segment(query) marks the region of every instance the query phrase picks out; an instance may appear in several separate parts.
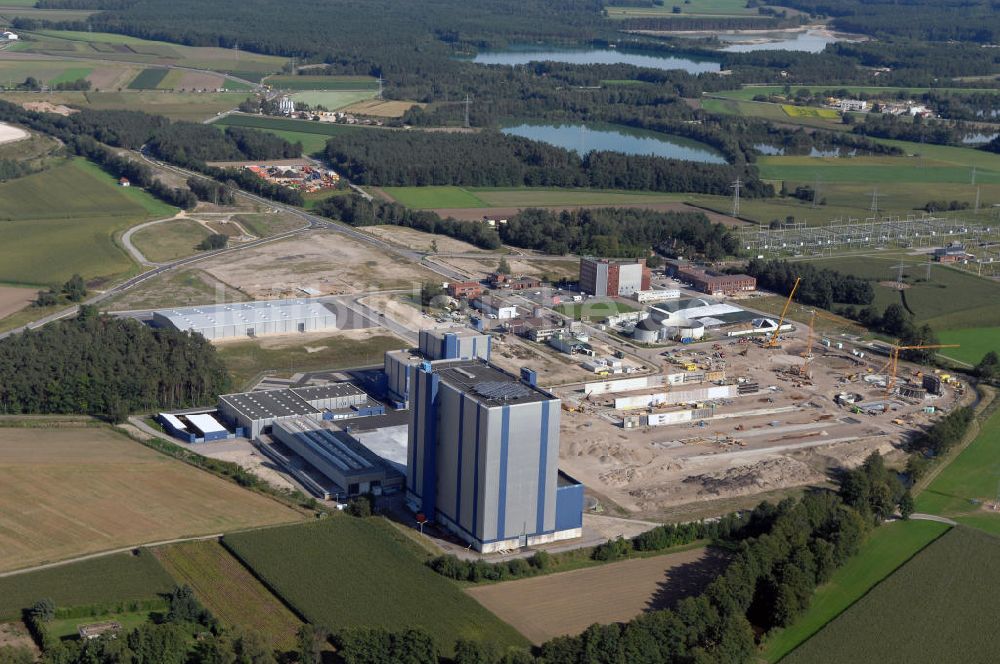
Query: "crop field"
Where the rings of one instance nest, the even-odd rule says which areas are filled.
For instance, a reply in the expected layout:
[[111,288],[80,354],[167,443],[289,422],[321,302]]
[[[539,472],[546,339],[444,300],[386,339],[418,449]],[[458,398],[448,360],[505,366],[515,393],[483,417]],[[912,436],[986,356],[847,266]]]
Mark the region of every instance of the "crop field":
[[887,286],[875,284],[876,299],[874,305],[881,310],[890,303],[902,303],[914,316],[917,322],[930,324],[936,331],[987,326],[1000,326],[1000,307],[996,306],[1000,293],[1000,283],[976,276],[953,268],[932,264],[930,281],[926,281],[927,261],[923,256],[890,257],[868,256],[811,259],[814,266],[831,268],[852,275],[877,281],[895,280],[898,273],[895,267],[903,260],[903,280],[909,287],[901,292]]
[[918,511],[950,517],[962,523],[1000,535],[1000,513],[989,509],[984,504],[996,502],[997,480],[1000,475],[1000,411],[996,411],[982,426],[976,439],[948,464],[918,496],[916,503]]
[[[810,184],[817,179],[824,183],[846,183],[859,182],[868,184],[870,201],[871,183],[921,183],[960,184],[967,185],[974,195],[975,189],[971,187],[971,167],[931,158],[878,156],[834,157],[787,156],[768,156],[759,158],[760,176],[766,180],[785,180],[791,183],[803,183]],[[976,172],[976,182],[982,185],[1000,184],[1000,171],[979,167]],[[935,199],[933,191],[925,187],[923,202]]]
[[973,365],[980,361],[986,353],[993,351],[1000,354],[1000,327],[984,327],[956,330],[946,330],[938,333],[942,344],[959,344],[960,348],[942,350],[940,355]]
[[41,598],[51,598],[58,607],[66,607],[141,599],[155,599],[158,593],[167,593],[176,583],[147,550],[139,549],[137,553],[121,553],[7,577],[0,578],[0,622],[20,618],[22,610]]
[[744,16],[755,15],[759,12],[754,8],[748,8],[746,3],[741,0],[691,0],[685,3],[676,5],[682,10],[680,14],[673,13],[673,5],[667,2],[661,6],[641,7],[627,7],[609,6],[605,7],[609,18],[620,19],[658,17],[673,17],[689,15],[698,16]]
[[197,253],[196,245],[211,233],[200,223],[189,219],[177,219],[149,226],[135,233],[132,237],[132,241],[136,248],[149,260],[155,262],[164,262]]
[[727,559],[723,553],[702,547],[696,549],[501,583],[469,588],[466,592],[537,644],[558,636],[580,633],[592,624],[627,621],[646,611],[670,607],[684,597],[699,593],[724,567]]
[[329,110],[337,110],[351,105],[361,101],[373,98],[375,94],[373,91],[339,90],[332,91],[310,90],[311,91],[295,92],[291,96],[294,101],[307,104],[312,107],[323,106]]
[[30,288],[8,286],[0,285],[0,320],[21,310],[30,305],[37,295],[37,290]]
[[[201,121],[217,115],[218,113],[233,109],[247,96],[239,92],[206,93],[149,90],[141,91],[124,89],[120,92],[88,91],[68,91],[47,93],[44,100],[56,104],[62,104],[74,107],[101,110],[111,109],[140,110],[169,117],[174,120]],[[8,92],[3,95],[4,100],[14,103],[20,103],[40,100],[38,94],[25,92],[15,93]]]
[[397,118],[401,117],[411,108],[415,106],[425,106],[421,104],[411,101],[391,100],[380,100],[372,98],[352,104],[342,109],[344,112],[384,118]]
[[[900,87],[892,87],[837,85],[798,85],[790,87],[793,96],[800,91],[804,90],[813,94],[828,91],[837,92],[846,90],[850,94],[865,93],[871,95],[883,95],[887,98],[893,98],[900,95],[905,97],[928,92],[931,88],[923,87],[906,88]],[[721,91],[711,93],[715,96],[748,101],[759,95],[785,95],[784,86],[747,85],[738,90]],[[1000,95],[1000,89],[994,88],[933,88],[937,92],[946,92],[950,94],[969,94],[990,93]]]
[[1000,540],[990,535],[959,526],[943,535],[782,661],[788,664],[818,664],[850,662],[854,664],[883,664],[888,662],[993,662],[996,654],[995,623],[1000,606]]
[[134,269],[134,264],[115,242],[115,235],[135,223],[157,215],[170,216],[175,211],[139,189],[118,189],[113,179],[94,165],[81,159],[73,159],[43,172],[0,184],[0,198],[4,203],[0,216],[0,282],[30,285],[61,283],[77,272],[87,279],[107,280],[127,274]]
[[453,186],[414,186],[412,187],[384,187],[380,189],[390,197],[401,204],[411,208],[422,209],[490,207],[483,200],[465,188]]
[[638,307],[626,303],[614,301],[601,301],[595,302],[590,301],[578,303],[563,303],[556,306],[555,310],[564,315],[572,317],[579,321],[583,315],[592,321],[601,320],[612,315],[637,311]]
[[139,62],[164,66],[173,65],[231,73],[235,75],[246,74],[245,78],[256,79],[279,70],[285,62],[284,58],[216,47],[193,47],[109,33],[50,30],[40,30],[29,34],[35,39],[18,44],[17,51],[90,58],[97,60]]
[[294,645],[296,632],[302,622],[237,560],[215,540],[182,543],[154,549],[153,553],[178,584],[187,584],[194,590],[197,597],[224,625],[262,634],[267,642],[281,649],[291,649]]
[[451,655],[455,639],[462,638],[496,642],[501,645],[522,645],[526,642],[517,632],[463,593],[454,583],[438,575],[423,564],[424,552],[415,550],[416,543],[379,518],[363,520],[345,516],[337,516],[320,522],[228,535],[223,542],[273,590],[311,622],[338,628],[376,626],[399,630],[408,626],[421,627],[433,636],[444,654]]
[[103,426],[80,428],[3,428],[0,450],[0,474],[5,479],[0,485],[0,571],[21,568],[77,555],[181,537],[216,533],[234,529],[291,522],[302,518],[300,514],[272,500],[153,451]]
[[830,581],[818,588],[812,597],[809,608],[791,626],[767,637],[762,655],[768,662],[777,662],[862,597],[872,588],[949,529],[947,525],[929,521],[898,521],[885,524],[874,531],[860,548],[859,552],[836,571]]
[[328,370],[380,363],[385,352],[405,347],[405,342],[393,336],[382,335],[356,339],[343,336],[316,337],[311,335],[306,341],[296,338],[292,341],[275,338],[250,341],[227,341],[218,345],[219,356],[234,379],[236,385],[244,385],[263,372],[270,372],[284,375],[304,371]]
[[361,90],[372,91],[378,91],[378,83],[376,79],[365,76],[288,75],[274,75],[266,78],[263,83],[277,89],[288,90],[325,90],[329,91],[340,90],[346,90],[357,91]]
[[129,89],[136,90],[149,90],[156,89],[166,77],[170,70],[163,68],[148,68],[139,73],[128,86]]
[[836,120],[840,118],[840,114],[837,110],[812,107],[799,106],[784,104],[781,109],[790,117],[798,118],[799,117],[805,117],[818,118],[826,120]]
[[[94,62],[88,63],[70,60],[46,59],[20,59],[0,60],[0,87],[6,88],[11,84],[16,85],[22,83],[29,75],[48,85],[69,82],[82,78],[89,80],[97,88],[110,87],[106,84],[111,81],[124,80],[134,74],[134,69],[126,65],[106,64]],[[36,93],[28,93],[35,102],[42,98]],[[5,93],[4,100],[9,99]]]

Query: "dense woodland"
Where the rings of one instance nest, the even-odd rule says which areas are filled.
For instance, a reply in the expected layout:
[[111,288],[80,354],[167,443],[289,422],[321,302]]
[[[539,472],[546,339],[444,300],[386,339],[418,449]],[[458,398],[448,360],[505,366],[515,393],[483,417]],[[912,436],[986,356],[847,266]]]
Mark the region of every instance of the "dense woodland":
[[210,404],[228,388],[228,376],[212,345],[202,337],[167,329],[152,329],[136,321],[99,315],[93,307],[83,306],[77,318],[51,323],[38,329],[22,332],[0,341],[0,412],[7,414],[89,414],[113,421],[122,421],[132,412]]
[[773,188],[757,179],[752,171],[736,167],[596,151],[581,157],[575,152],[522,138],[490,131],[473,134],[458,133],[385,131],[349,132],[332,138],[327,143],[326,156],[334,168],[358,184],[388,186],[454,185],[467,186],[560,186],[695,192],[724,195],[730,191],[730,184],[740,175],[746,179],[745,193],[748,197],[773,196]]
[[875,293],[870,281],[825,268],[818,268],[809,263],[797,263],[793,264],[783,260],[773,260],[751,259],[745,269],[746,273],[756,278],[758,287],[783,295],[790,293],[797,278],[802,278],[794,299],[801,303],[831,309],[834,303],[861,305],[869,305],[874,301]]

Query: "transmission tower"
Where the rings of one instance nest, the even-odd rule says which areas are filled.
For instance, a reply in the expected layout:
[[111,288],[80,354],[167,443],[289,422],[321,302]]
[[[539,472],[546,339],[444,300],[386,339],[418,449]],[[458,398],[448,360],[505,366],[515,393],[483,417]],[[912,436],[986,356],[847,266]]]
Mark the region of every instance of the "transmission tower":
[[382,101],[383,97],[383,86],[384,80],[380,73],[378,80],[378,90],[377,99]]
[[976,193],[974,211],[978,215],[980,208],[980,189],[978,186],[976,189]]
[[742,185],[741,179],[737,178],[731,186],[733,190],[733,194],[732,217],[738,217],[740,213],[740,193]]
[[470,116],[471,98],[467,93],[464,104],[465,104],[464,126],[469,129],[470,125]]
[[813,194],[812,199],[812,203],[811,207],[814,208],[817,206],[819,197],[819,178],[817,177],[814,182]]
[[878,189],[877,187],[873,190],[872,201],[870,209],[873,215],[877,216],[879,211]]
[[927,254],[927,261],[926,280],[930,283],[931,275],[931,271],[932,263],[931,254]]
[[901,259],[897,269],[897,286],[898,290],[902,291],[904,287],[903,280],[903,275],[902,275],[904,267],[902,260]]
[[971,184],[974,185],[976,184],[976,168],[977,167],[973,166],[971,172]]

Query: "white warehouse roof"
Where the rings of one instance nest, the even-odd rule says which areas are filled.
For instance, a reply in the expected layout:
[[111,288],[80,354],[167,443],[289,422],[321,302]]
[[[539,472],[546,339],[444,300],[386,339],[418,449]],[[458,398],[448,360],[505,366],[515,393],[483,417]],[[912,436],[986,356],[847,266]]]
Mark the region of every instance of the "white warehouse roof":
[[156,313],[165,318],[175,327],[180,330],[198,330],[237,325],[263,325],[280,321],[300,321],[325,318],[336,314],[321,303],[302,299],[289,299],[186,307],[157,311]]
[[227,429],[223,426],[213,417],[207,414],[194,414],[186,416],[189,422],[197,429],[204,434],[223,432],[227,432]]

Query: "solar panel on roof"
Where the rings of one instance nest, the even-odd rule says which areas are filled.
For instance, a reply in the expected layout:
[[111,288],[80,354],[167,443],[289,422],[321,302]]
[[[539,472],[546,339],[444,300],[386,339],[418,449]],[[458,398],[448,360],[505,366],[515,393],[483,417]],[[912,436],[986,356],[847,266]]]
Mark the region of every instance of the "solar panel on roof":
[[509,381],[484,381],[474,385],[473,390],[478,394],[486,398],[506,401],[531,396],[532,391],[523,384]]

